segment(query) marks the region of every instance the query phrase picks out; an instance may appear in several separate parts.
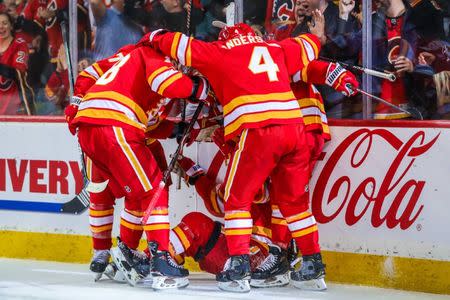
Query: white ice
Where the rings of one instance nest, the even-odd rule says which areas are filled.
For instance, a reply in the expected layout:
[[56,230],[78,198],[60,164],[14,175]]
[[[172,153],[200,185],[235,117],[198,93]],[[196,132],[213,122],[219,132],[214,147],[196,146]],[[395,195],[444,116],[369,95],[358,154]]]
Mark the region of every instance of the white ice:
[[291,299],[320,300],[357,300],[361,299],[374,300],[390,299],[399,300],[410,299],[425,300],[450,299],[450,296],[429,294],[377,288],[337,284],[329,283],[327,292],[313,292],[301,291],[292,287],[264,289],[253,289],[249,294],[240,294],[226,293],[218,290],[213,276],[202,273],[191,274],[189,287],[185,289],[156,292],[146,288],[134,288],[124,284],[119,284],[106,280],[95,283],[87,265],[11,259],[0,259],[0,300],[51,300],[55,299],[74,300],[86,300],[90,299],[103,300],[135,300],[147,299],[168,300],[213,299],[217,300],[226,299],[242,299],[263,300],[268,299],[287,300]]

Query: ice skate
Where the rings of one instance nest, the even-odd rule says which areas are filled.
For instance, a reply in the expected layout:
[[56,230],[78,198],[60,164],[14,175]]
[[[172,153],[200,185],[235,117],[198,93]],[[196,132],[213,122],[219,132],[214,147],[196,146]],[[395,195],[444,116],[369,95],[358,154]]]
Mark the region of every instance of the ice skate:
[[94,281],[97,282],[102,276],[109,263],[110,257],[110,251],[108,250],[94,250],[94,254],[90,264],[90,270],[95,274],[94,277]]
[[129,248],[118,238],[118,247],[111,249],[111,254],[114,262],[117,267],[123,274],[126,280],[131,286],[135,286],[137,282],[148,275],[149,271],[149,261],[146,255],[138,250],[134,250]]
[[151,274],[153,278],[152,285],[152,289],[158,290],[180,288],[186,287],[190,283],[187,277],[189,274],[188,270],[177,264],[175,261],[167,251],[159,251],[157,242],[149,242],[149,246],[150,252],[152,256],[151,261]]
[[289,264],[287,260],[286,251],[277,246],[273,245],[269,247],[269,254],[261,264],[252,272],[250,284],[253,287],[261,287],[259,288],[286,286],[289,282]]
[[291,282],[295,287],[306,290],[318,290],[318,291],[327,289],[324,278],[325,276],[325,266],[322,262],[321,253],[311,255],[303,256],[303,260],[300,269],[296,271],[291,272]]
[[250,268],[249,255],[240,255],[238,256],[231,256],[227,261],[222,272],[216,275],[216,280],[218,284],[219,289],[226,291],[233,292],[237,292],[242,293],[250,291],[250,285],[251,273]]
[[126,283],[126,281],[125,277],[122,272],[118,269],[114,262],[110,262],[112,263],[109,263],[105,270],[103,274],[113,281],[120,283]]

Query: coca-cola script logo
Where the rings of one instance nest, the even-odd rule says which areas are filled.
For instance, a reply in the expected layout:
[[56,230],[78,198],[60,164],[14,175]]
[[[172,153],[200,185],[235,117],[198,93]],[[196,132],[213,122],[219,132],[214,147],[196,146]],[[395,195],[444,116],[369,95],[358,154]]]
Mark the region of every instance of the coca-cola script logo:
[[[405,143],[389,131],[384,129],[360,129],[350,135],[336,148],[327,161],[317,181],[312,198],[312,210],[318,223],[328,223],[338,216],[345,209],[345,221],[347,225],[352,226],[360,220],[372,205],[371,223],[375,228],[381,226],[385,221],[387,228],[393,228],[399,225],[402,230],[409,228],[423,211],[423,205],[418,205],[418,201],[425,185],[426,173],[420,178],[406,180],[406,176],[418,157],[427,152],[436,142],[440,134],[426,142],[424,131],[418,131]],[[375,138],[377,142],[385,143],[390,149],[397,153],[390,161],[383,152],[378,154],[379,161],[387,164],[387,171],[384,177],[373,178],[368,170],[368,162],[367,157],[374,154],[372,148]],[[347,171],[335,180],[331,181],[332,175],[336,178],[337,172],[336,164],[342,165],[341,159],[347,151],[352,151],[351,157]],[[367,173],[360,182],[356,182],[346,175],[358,173],[357,169]],[[381,179],[381,185],[376,181]],[[329,189],[329,195],[324,194]],[[343,173],[341,168],[338,174]]]

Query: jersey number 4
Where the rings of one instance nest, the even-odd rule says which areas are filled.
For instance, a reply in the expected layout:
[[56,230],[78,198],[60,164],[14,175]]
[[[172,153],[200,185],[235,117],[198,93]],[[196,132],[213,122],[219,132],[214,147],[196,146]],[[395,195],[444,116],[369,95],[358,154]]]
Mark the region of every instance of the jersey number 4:
[[115,78],[119,71],[122,66],[129,60],[130,56],[130,53],[122,58],[106,72],[96,81],[96,84],[103,85],[105,85],[109,83]]
[[248,67],[254,74],[266,73],[268,77],[269,81],[273,82],[274,81],[278,81],[277,73],[279,72],[279,68],[277,64],[273,60],[269,52],[267,47],[261,46],[256,46],[253,50]]

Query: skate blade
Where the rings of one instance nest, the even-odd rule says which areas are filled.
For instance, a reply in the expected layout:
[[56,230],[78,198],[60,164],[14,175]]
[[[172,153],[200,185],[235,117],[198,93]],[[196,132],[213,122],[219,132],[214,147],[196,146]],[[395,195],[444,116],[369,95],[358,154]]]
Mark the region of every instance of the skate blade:
[[98,282],[101,278],[103,274],[104,273],[94,273],[94,282]]
[[181,288],[187,287],[189,285],[189,281],[187,277],[174,277],[158,276],[154,276],[153,278],[152,287],[153,289],[158,290],[172,289]]
[[122,272],[110,263],[106,268],[104,272],[104,275],[108,277],[111,280],[120,283],[125,283],[127,282],[125,277]]
[[297,281],[291,280],[292,285],[295,287],[303,290],[320,291],[326,290],[327,288],[324,278],[322,276],[322,278],[310,280],[308,281]]
[[274,276],[270,278],[264,280],[256,279],[251,279],[250,284],[251,287],[262,288],[278,287],[285,286],[290,283],[289,282],[289,274],[287,271],[287,273],[279,275]]
[[219,280],[218,285],[219,289],[230,292],[239,293],[245,293],[250,292],[250,285],[249,280],[238,280],[240,281],[220,282]]
[[144,278],[137,282],[137,286],[139,287],[148,288],[153,288],[153,277],[150,273],[148,276]]
[[140,275],[135,271],[135,269],[130,266],[123,255],[119,248],[112,248],[110,252],[114,262],[119,271],[123,274],[126,281],[132,286],[136,286],[137,282],[141,279]]

